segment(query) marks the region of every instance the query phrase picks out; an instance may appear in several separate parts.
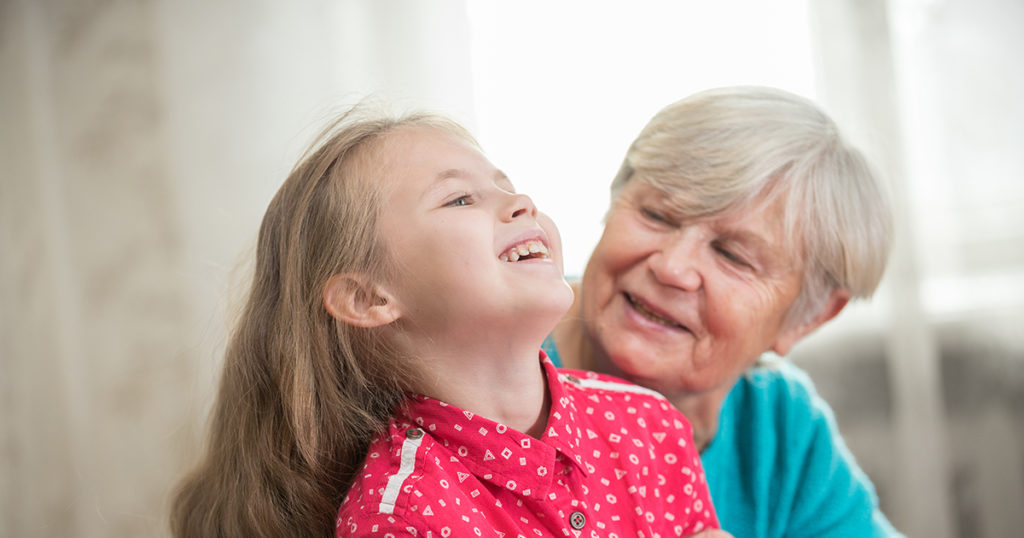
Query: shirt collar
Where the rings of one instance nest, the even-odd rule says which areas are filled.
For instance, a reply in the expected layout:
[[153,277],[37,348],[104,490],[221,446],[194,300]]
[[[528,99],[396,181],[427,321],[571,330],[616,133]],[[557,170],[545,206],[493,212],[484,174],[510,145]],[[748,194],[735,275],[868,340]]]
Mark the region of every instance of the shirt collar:
[[572,377],[560,374],[542,350],[540,358],[551,400],[551,405],[545,432],[540,440],[484,417],[426,396],[413,394],[401,413],[403,419],[421,428],[451,453],[451,460],[459,462],[480,479],[517,492],[523,496],[540,498],[546,495],[554,475],[560,468],[559,461],[575,466],[584,476],[588,476],[588,463],[581,454],[581,438],[584,434],[578,423],[578,413],[571,390],[566,392],[564,383],[572,383]]

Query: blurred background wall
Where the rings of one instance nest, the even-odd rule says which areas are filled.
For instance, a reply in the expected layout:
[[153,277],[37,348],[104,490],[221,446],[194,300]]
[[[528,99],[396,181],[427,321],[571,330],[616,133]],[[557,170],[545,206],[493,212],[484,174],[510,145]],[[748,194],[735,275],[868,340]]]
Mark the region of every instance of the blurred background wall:
[[492,159],[560,225],[567,251],[567,273],[578,274],[599,236],[609,183],[629,142],[658,108],[697,90],[728,84],[772,84],[821,102],[884,172],[898,213],[896,250],[882,289],[871,302],[856,305],[798,347],[791,358],[808,370],[835,411],[848,443],[877,486],[884,510],[901,530],[915,536],[1018,536],[1024,525],[1024,219],[1024,4],[1016,0],[824,0],[617,3],[471,0],[415,1],[0,0],[0,536],[163,536],[170,487],[197,456],[233,306],[244,288],[246,264],[264,208],[296,158],[330,114],[370,94],[448,112],[475,131]]

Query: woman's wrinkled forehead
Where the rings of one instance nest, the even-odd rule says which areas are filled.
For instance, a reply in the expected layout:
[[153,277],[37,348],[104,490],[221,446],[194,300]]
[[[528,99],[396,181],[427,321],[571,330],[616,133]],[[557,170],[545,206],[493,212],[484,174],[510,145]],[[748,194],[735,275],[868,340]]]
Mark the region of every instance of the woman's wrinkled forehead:
[[679,218],[704,218],[737,211],[751,211],[758,210],[772,203],[777,196],[773,189],[765,188],[756,188],[730,181],[728,178],[702,177],[682,177],[678,174],[661,174],[646,172],[634,172],[617,195],[629,185],[673,211]]
[[633,196],[641,198],[630,202],[653,203],[658,204],[661,211],[669,211],[677,221],[716,221],[725,223],[741,220],[748,216],[767,213],[771,218],[765,220],[776,230],[764,230],[774,237],[779,254],[799,263],[803,256],[802,231],[799,224],[799,203],[780,182],[772,182],[758,189],[723,188],[719,185],[709,185],[696,181],[683,181],[677,176],[667,179],[654,174],[634,173],[627,183],[617,191],[615,204],[626,190]]

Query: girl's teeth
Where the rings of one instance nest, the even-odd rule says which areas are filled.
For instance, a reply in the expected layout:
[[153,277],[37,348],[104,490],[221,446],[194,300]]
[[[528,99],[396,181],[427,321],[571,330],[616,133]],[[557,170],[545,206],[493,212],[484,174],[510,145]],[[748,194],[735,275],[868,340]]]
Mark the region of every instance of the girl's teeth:
[[532,254],[540,254],[545,259],[548,255],[548,250],[541,242],[531,241],[530,242],[511,247],[507,252],[500,255],[499,259],[504,262],[515,262],[522,258],[526,257]]

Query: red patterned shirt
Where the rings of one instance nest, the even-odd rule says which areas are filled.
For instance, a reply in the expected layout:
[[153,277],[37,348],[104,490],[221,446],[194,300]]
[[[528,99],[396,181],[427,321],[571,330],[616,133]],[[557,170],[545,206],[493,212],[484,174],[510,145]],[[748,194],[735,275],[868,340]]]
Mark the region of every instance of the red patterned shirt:
[[556,369],[542,353],[552,403],[545,434],[539,440],[485,418],[428,397],[416,396],[391,421],[389,432],[372,443],[363,469],[340,507],[336,536],[414,537],[520,537],[555,536],[647,538],[689,535],[707,527],[719,527],[688,421],[659,394],[606,375]]

